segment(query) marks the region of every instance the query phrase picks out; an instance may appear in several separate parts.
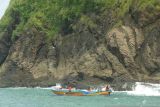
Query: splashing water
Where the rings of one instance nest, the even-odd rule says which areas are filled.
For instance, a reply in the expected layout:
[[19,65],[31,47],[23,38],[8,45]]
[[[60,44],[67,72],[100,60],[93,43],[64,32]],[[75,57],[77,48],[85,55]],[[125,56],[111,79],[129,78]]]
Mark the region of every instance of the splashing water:
[[136,82],[134,87],[133,85],[133,91],[128,91],[127,93],[130,95],[147,96],[160,96],[160,84],[145,83],[141,82]]
[[59,96],[55,95],[51,92],[52,87],[44,88],[40,87],[32,88],[23,87],[7,88],[0,88],[0,107],[159,107],[160,103],[159,98],[160,100],[160,84],[140,83],[137,82],[133,87],[133,91],[117,91],[113,92],[110,96],[86,96],[80,97],[82,96],[77,97],[73,96]]

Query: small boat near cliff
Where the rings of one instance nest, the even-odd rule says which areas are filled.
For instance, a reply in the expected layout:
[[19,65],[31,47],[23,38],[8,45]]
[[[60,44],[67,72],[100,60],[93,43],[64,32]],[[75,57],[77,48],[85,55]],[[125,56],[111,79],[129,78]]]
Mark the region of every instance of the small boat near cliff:
[[68,88],[62,88],[61,84],[55,84],[57,85],[52,87],[52,91],[55,95],[59,95],[63,96],[61,95],[68,96],[89,96],[104,95],[110,95],[112,91],[110,89],[106,90],[105,91],[106,88],[101,90],[99,89],[94,89],[90,90],[92,89],[85,90],[87,89],[82,89]]
[[63,90],[52,90],[53,93],[57,95],[61,95],[70,96],[90,96],[103,95],[110,95],[111,93],[111,91],[94,91],[80,90],[71,91],[67,90],[69,91]]

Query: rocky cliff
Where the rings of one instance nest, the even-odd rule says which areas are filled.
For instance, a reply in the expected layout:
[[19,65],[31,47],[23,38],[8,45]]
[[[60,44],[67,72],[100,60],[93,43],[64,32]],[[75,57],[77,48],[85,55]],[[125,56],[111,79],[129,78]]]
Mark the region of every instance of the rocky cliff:
[[[147,1],[141,0],[115,0],[115,4],[111,7],[102,4],[95,1],[93,7],[87,11],[82,11],[77,17],[69,16],[72,20],[59,20],[64,23],[59,27],[59,31],[53,34],[51,38],[47,36],[47,30],[51,30],[49,24],[54,24],[51,26],[58,26],[56,22],[50,23],[45,22],[42,15],[35,16],[35,20],[38,20],[38,24],[27,24],[34,22],[33,18],[29,18],[35,15],[38,10],[34,11],[26,17],[25,21],[23,20],[24,16],[21,11],[13,8],[23,9],[26,5],[22,3],[24,1],[19,0],[19,5],[18,3],[14,8],[14,2],[16,3],[18,0],[14,0],[10,3],[10,7],[1,21],[0,32],[0,87],[15,86],[49,86],[57,82],[63,82],[92,84],[109,83],[119,84],[121,82],[144,81],[152,81],[156,82],[160,81],[160,5],[160,1],[156,0],[151,0]],[[27,0],[29,5],[33,5],[38,2],[34,1]],[[3,26],[6,17],[11,19]],[[48,7],[42,5],[40,9],[44,9]],[[65,0],[59,6],[66,4]],[[73,4],[74,8],[77,9],[77,5]],[[50,13],[49,15],[54,18],[55,16]],[[91,1],[86,0],[87,4]],[[52,2],[52,0],[48,0],[48,2]],[[53,0],[54,4],[57,0]],[[80,4],[82,0],[78,0]],[[95,9],[96,5],[98,8]],[[57,17],[61,18],[62,16]]]

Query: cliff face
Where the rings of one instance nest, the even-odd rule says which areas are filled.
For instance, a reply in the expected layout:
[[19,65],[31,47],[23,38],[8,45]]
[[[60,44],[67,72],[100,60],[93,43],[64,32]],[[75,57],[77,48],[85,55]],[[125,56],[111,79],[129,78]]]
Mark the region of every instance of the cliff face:
[[[56,33],[54,38],[50,39],[46,36],[46,32],[38,27],[34,26],[30,26],[26,29],[23,29],[19,35],[12,40],[13,33],[16,29],[16,25],[20,25],[18,24],[21,23],[21,16],[17,15],[12,15],[10,23],[6,27],[5,32],[0,33],[1,37],[0,42],[0,87],[13,86],[48,86],[58,81],[64,82],[79,83],[77,82],[84,83],[97,84],[103,82],[107,82],[116,83],[128,81],[159,81],[160,79],[160,32],[160,10],[159,8],[160,4],[156,4],[157,8],[153,8],[147,5],[144,9],[141,10],[136,7],[136,1],[131,3],[131,5],[123,16],[117,18],[118,14],[113,8],[101,10],[97,13],[91,12],[85,12],[75,20],[69,23],[68,27],[62,26],[60,31]],[[72,25],[72,30],[67,28]],[[14,10],[12,13],[18,14]]]

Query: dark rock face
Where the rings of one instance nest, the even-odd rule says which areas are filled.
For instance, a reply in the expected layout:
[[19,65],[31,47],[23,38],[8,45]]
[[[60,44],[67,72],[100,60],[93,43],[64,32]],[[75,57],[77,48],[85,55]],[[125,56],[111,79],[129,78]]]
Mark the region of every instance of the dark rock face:
[[111,83],[118,90],[125,88],[130,89],[130,84],[136,81],[154,81],[156,82],[160,80],[160,43],[159,45],[160,37],[160,19],[157,17],[159,13],[155,13],[156,21],[151,24],[147,22],[154,19],[146,15],[142,15],[133,11],[132,15],[128,14],[128,16],[133,24],[124,23],[124,24],[118,27],[113,27],[114,20],[111,15],[102,16],[91,15],[90,17],[98,21],[96,26],[88,25],[80,20],[75,24],[76,28],[72,32],[65,35],[64,33],[60,34],[57,38],[52,41],[48,42],[45,34],[34,27],[23,32],[21,36],[15,41],[11,45],[10,35],[6,32],[0,41],[0,62],[1,66],[0,73],[0,87],[15,86],[50,86],[56,82],[60,82],[72,84],[76,86],[77,85],[85,87],[87,85],[104,83]]
[[3,34],[5,35],[1,38],[0,45],[0,51],[1,49],[0,54],[0,64],[2,64],[5,60],[8,54],[9,49],[10,45],[11,44],[7,42],[10,41],[8,35],[7,34]]
[[[150,29],[146,29],[150,31],[149,32],[147,35],[147,38],[144,44],[144,46],[142,50],[143,51],[142,55],[143,63],[147,71],[149,71],[150,75],[153,75],[154,78],[156,74],[158,74],[157,77],[158,79],[160,68],[159,70],[160,66],[160,56],[159,52],[160,48],[159,46],[160,46],[159,44],[160,38],[159,34],[160,36],[160,27],[158,26],[151,26],[153,27],[149,30]],[[160,24],[159,22],[155,22],[158,24]]]

